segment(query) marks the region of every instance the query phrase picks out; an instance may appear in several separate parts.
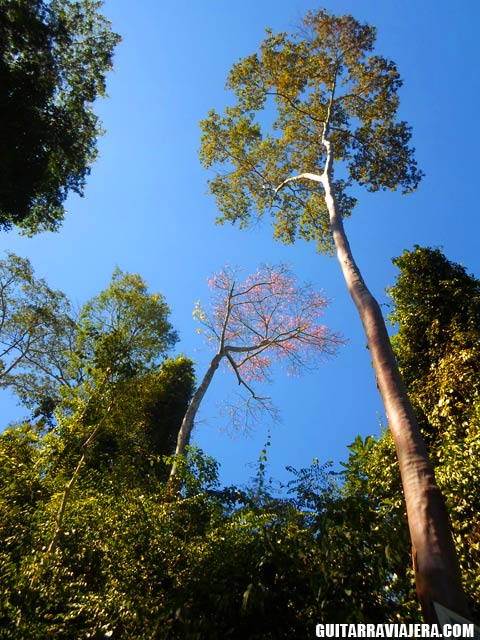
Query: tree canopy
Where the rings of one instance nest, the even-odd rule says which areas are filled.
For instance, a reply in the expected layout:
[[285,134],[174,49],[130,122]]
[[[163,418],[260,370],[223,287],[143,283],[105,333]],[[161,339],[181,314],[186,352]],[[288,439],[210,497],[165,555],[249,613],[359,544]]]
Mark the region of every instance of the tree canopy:
[[[300,34],[268,34],[258,53],[235,64],[227,82],[237,101],[220,116],[213,110],[202,124],[202,162],[217,172],[211,183],[223,220],[247,226],[254,217],[272,214],[276,238],[288,243],[299,237],[316,242],[320,252],[336,249],[345,279],[361,317],[391,430],[378,437],[356,438],[340,475],[315,458],[308,468],[287,467],[288,479],[279,483],[268,476],[270,437],[260,453],[254,477],[246,485],[221,486],[216,461],[188,444],[198,406],[221,360],[239,384],[257,402],[256,384],[268,381],[273,362],[286,363],[293,374],[335,352],[341,340],[321,323],[325,295],[298,284],[288,268],[265,266],[246,278],[227,267],[211,278],[212,307],[196,305],[194,315],[215,355],[196,392],[192,360],[172,353],[179,340],[164,296],[150,291],[142,277],[115,269],[109,286],[77,310],[67,297],[36,276],[29,261],[10,254],[0,262],[0,387],[14,391],[30,415],[0,432],[0,637],[22,640],[50,638],[240,638],[308,638],[318,621],[359,623],[436,621],[433,599],[465,615],[480,616],[480,516],[479,281],[436,249],[414,248],[393,261],[401,271],[391,291],[393,325],[398,329],[391,346],[380,307],[370,293],[353,258],[342,222],[356,204],[350,186],[413,191],[420,181],[408,124],[398,120],[400,78],[394,63],[374,53],[375,29],[348,16],[333,16],[322,10],[307,14]],[[0,121],[7,131],[0,138],[0,228],[18,227],[28,234],[60,226],[68,192],[82,193],[101,131],[92,104],[103,92],[117,38],[100,12],[101,0],[0,0]],[[463,597],[455,553],[459,560],[467,598]],[[417,425],[399,370],[419,418]],[[299,424],[286,426],[298,439]],[[346,385],[339,402],[350,401]]]
[[65,214],[64,203],[69,191],[82,195],[90,167],[97,154],[96,141],[102,130],[92,106],[97,97],[105,95],[106,73],[111,69],[113,52],[119,38],[99,11],[102,4],[101,0],[0,0],[0,120],[3,132],[0,138],[0,228],[8,230],[14,225],[30,234],[58,228]]
[[[405,193],[415,189],[422,175],[417,168],[410,142],[411,130],[405,122],[397,120],[398,91],[402,83],[395,63],[373,53],[376,35],[375,27],[361,24],[351,16],[333,16],[322,10],[306,14],[302,31],[296,34],[268,32],[258,51],[232,66],[226,86],[234,92],[236,101],[221,115],[212,110],[202,124],[201,160],[205,166],[214,168],[217,174],[209,183],[221,213],[220,221],[238,222],[245,227],[250,218],[270,213],[273,219],[275,237],[290,244],[297,237],[315,240],[321,251],[332,247],[330,226],[326,204],[318,189],[318,182],[310,182],[310,175],[323,171],[327,155],[322,139],[328,131],[337,174],[334,189],[342,216],[348,216],[356,202],[347,189],[354,181],[371,191],[401,188]],[[286,179],[297,175],[304,179],[291,181],[279,190]]]
[[112,276],[110,286],[85,304],[78,317],[77,351],[79,355],[79,367],[84,369],[86,361],[102,372],[108,371],[109,376],[115,379],[140,375],[159,363],[178,340],[178,336],[168,320],[170,310],[163,296],[157,293],[150,294],[145,282],[138,274],[127,274],[116,268]]
[[138,469],[153,468],[156,457],[173,453],[178,429],[193,391],[194,381],[192,361],[182,356],[171,358],[167,356],[179,339],[169,320],[170,310],[163,296],[157,293],[150,293],[145,282],[140,276],[115,270],[109,287],[90,300],[76,314],[66,296],[58,291],[52,291],[44,280],[36,277],[29,261],[9,253],[7,260],[0,262],[0,343],[3,349],[0,386],[13,390],[40,425],[65,429],[72,435],[70,422],[82,422],[81,431],[74,430],[74,439],[87,440],[97,421],[102,420],[102,431],[91,448],[90,459],[97,458],[96,464],[112,465],[117,460],[136,460]]
[[123,273],[119,268],[114,271],[109,287],[90,300],[77,313],[63,292],[51,290],[43,279],[37,278],[29,261],[10,253],[6,260],[0,261],[0,334],[1,356],[0,386],[10,387],[27,407],[41,409],[42,403],[50,404],[51,411],[60,400],[65,398],[68,390],[75,394],[84,384],[94,385],[96,380],[101,386],[107,379],[110,385],[126,378],[137,378],[157,370],[179,338],[169,320],[170,310],[163,296],[158,293],[150,293],[144,280],[139,275]]

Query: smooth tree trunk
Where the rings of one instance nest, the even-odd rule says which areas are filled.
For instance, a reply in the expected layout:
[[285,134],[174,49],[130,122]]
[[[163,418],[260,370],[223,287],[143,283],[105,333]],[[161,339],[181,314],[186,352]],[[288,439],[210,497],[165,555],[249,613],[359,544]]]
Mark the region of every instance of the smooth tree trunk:
[[[186,448],[189,444],[194,425],[195,419],[206,392],[221,361],[226,356],[237,376],[238,382],[244,386],[249,392],[253,398],[257,398],[253,390],[244,380],[238,370],[237,366],[231,357],[231,353],[248,353],[265,347],[269,344],[269,340],[263,340],[258,343],[247,346],[237,347],[229,345],[224,346],[224,331],[222,331],[221,344],[220,348],[210,363],[209,367],[201,383],[197,389],[191,400],[184,417],[178,434],[175,455],[184,455]],[[230,314],[230,303],[233,290],[231,290],[225,318],[224,327],[226,327]],[[175,461],[170,472],[169,480],[173,481],[177,473],[177,466]]]
[[[224,352],[220,351],[213,358],[205,375],[201,383],[197,389],[191,400],[184,417],[177,437],[177,442],[175,456],[184,455],[186,448],[189,444],[191,435],[194,425],[195,418],[205,394],[221,361],[224,356]],[[169,482],[173,480],[177,473],[177,466],[175,462],[173,463],[169,478]]]
[[328,154],[324,173],[320,176],[315,176],[315,180],[322,183],[330,219],[330,224],[337,255],[348,289],[360,316],[366,335],[379,389],[384,403],[390,430],[394,439],[406,504],[408,523],[412,545],[412,555],[417,593],[426,623],[438,623],[433,603],[435,601],[465,617],[469,617],[468,604],[462,588],[461,574],[451,533],[449,519],[442,495],[436,483],[434,474],[420,430],[399,371],[379,305],[368,289],[352,254],[332,187],[332,151],[329,141],[324,138],[323,143]]

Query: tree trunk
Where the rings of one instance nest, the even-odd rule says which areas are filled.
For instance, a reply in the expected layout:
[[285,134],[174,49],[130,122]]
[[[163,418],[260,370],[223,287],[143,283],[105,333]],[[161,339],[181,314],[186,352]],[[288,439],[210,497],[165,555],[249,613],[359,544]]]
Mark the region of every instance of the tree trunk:
[[406,504],[408,523],[412,545],[412,553],[417,593],[426,623],[438,623],[433,605],[435,601],[465,617],[469,617],[468,605],[462,587],[460,570],[451,533],[449,520],[443,498],[436,483],[433,471],[420,430],[399,371],[379,305],[368,289],[355,262],[348,242],[332,188],[331,169],[331,150],[329,140],[323,140],[327,155],[326,169],[321,177],[330,218],[330,225],[339,262],[349,291],[359,313],[365,332],[376,375],[378,387],[384,403],[390,430],[394,439]]
[[[210,384],[222,358],[224,357],[224,353],[221,351],[214,356],[204,377],[201,383],[197,389],[191,400],[184,417],[178,434],[175,455],[184,455],[186,447],[189,443],[194,424],[195,417],[205,394]],[[177,471],[177,466],[174,462],[170,473],[169,480],[173,479]]]

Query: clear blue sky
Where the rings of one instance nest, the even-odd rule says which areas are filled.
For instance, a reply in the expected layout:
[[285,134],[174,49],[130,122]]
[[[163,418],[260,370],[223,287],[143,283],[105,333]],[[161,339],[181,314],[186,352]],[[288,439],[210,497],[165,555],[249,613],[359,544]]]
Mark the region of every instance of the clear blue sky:
[[[325,321],[349,340],[338,356],[315,372],[295,380],[280,373],[269,391],[283,418],[273,429],[269,460],[271,474],[285,479],[284,465],[307,466],[312,459],[345,461],[348,445],[357,434],[377,434],[383,411],[360,324],[346,291],[335,259],[317,255],[313,245],[302,243],[287,248],[273,241],[268,223],[249,232],[214,225],[215,203],[206,192],[207,175],[198,162],[199,122],[211,107],[221,110],[229,97],[224,90],[225,77],[232,63],[256,50],[267,26],[278,30],[295,30],[306,10],[324,7],[335,14],[349,13],[378,27],[378,52],[397,61],[403,80],[401,116],[413,126],[418,161],[426,176],[417,194],[363,194],[347,227],[353,251],[371,289],[381,302],[385,302],[384,288],[394,282],[395,272],[390,259],[416,244],[442,247],[448,258],[463,263],[470,272],[480,273],[477,171],[479,74],[478,33],[480,6],[475,0],[454,3],[442,0],[326,0],[321,4],[299,0],[196,0],[169,2],[158,0],[107,0],[104,11],[124,40],[118,48],[108,86],[109,97],[97,106],[107,134],[100,142],[100,158],[93,167],[84,199],[73,197],[68,201],[69,214],[60,232],[27,239],[12,233],[3,235],[4,248],[30,259],[37,274],[81,304],[107,286],[114,267],[143,275],[152,290],[164,294],[172,310],[172,321],[182,337],[177,350],[195,359],[199,378],[203,373],[211,355],[196,332],[191,312],[196,299],[208,300],[207,277],[228,261],[252,270],[261,261],[289,263],[299,278],[324,288],[332,302]],[[229,430],[227,421],[219,417],[217,406],[235,386],[234,377],[219,372],[206,400],[194,440],[221,463],[222,481],[242,484],[254,473],[249,464],[256,461],[267,436],[264,423],[247,435]],[[4,422],[24,414],[4,396]]]

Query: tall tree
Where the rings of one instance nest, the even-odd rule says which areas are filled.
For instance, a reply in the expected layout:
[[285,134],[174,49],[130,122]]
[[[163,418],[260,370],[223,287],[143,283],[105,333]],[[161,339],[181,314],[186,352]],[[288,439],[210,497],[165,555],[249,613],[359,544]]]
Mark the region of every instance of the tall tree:
[[64,201],[70,191],[82,194],[90,166],[97,155],[96,140],[101,131],[98,119],[93,110],[93,104],[97,97],[105,95],[105,75],[111,69],[113,51],[120,37],[111,31],[110,24],[99,11],[102,4],[101,0],[0,0],[0,227],[7,230],[16,225],[29,234],[58,228],[64,216]]
[[[462,266],[448,260],[440,250],[416,246],[393,261],[400,270],[394,286],[388,290],[393,304],[390,318],[397,330],[391,341],[412,402],[419,417],[420,427],[425,438],[438,483],[447,504],[466,592],[474,619],[480,615],[480,403],[478,372],[480,368],[480,282]],[[388,541],[388,556],[383,558],[387,575],[391,577],[387,594],[396,601],[402,618],[412,618],[413,596],[408,588],[409,566],[408,543],[400,481],[392,438],[385,430],[378,439],[370,437],[363,441],[359,436],[350,448],[350,456],[344,472],[343,495],[347,500],[361,501],[374,521],[357,533],[361,539],[381,541],[379,531],[383,537],[383,546]]]
[[[144,280],[138,274],[127,274],[116,268],[109,287],[86,303],[80,312],[77,322],[78,329],[75,350],[70,353],[70,369],[75,378],[81,381],[80,385],[64,391],[61,409],[68,416],[70,398],[72,405],[72,416],[78,415],[78,398],[82,400],[80,407],[88,405],[98,392],[102,399],[87,421],[89,432],[95,429],[98,422],[102,421],[101,431],[92,443],[90,459],[95,464],[105,464],[110,467],[121,466],[124,472],[134,469],[135,476],[143,477],[147,466],[153,471],[162,465],[155,464],[155,459],[173,452],[178,431],[194,387],[193,363],[187,358],[166,359],[168,354],[179,339],[169,320],[170,310],[163,296],[158,293],[150,293]],[[106,412],[109,403],[103,398],[105,391],[112,400],[112,408]]]
[[[437,485],[420,430],[397,366],[379,305],[369,290],[355,261],[344,229],[343,218],[350,214],[355,201],[346,191],[353,181],[372,191],[399,188],[405,193],[415,190],[421,178],[410,144],[411,131],[407,124],[397,119],[401,81],[394,63],[374,53],[375,28],[361,24],[351,16],[334,17],[323,10],[307,14],[301,35],[275,34],[269,31],[258,52],[234,64],[226,85],[236,94],[236,104],[226,108],[223,117],[212,110],[203,124],[201,158],[204,165],[221,170],[210,183],[224,220],[246,226],[251,217],[269,212],[273,215],[275,237],[291,243],[298,237],[315,240],[320,250],[335,249],[347,286],[361,318],[397,452],[407,508],[417,592],[426,621],[435,621],[434,600],[466,616],[467,607],[445,505]],[[267,118],[256,117],[270,105],[275,113]],[[262,135],[262,123],[271,124],[270,130]]]
[[[197,304],[194,314],[203,325],[207,340],[216,352],[187,410],[178,435],[176,454],[183,454],[189,442],[195,418],[205,394],[221,361],[226,360],[235,374],[238,382],[252,399],[264,404],[265,398],[259,398],[252,386],[252,381],[263,381],[268,380],[272,361],[286,361],[292,370],[297,372],[320,357],[333,354],[340,343],[340,338],[319,322],[327,303],[325,298],[309,286],[298,286],[296,279],[285,266],[275,267],[266,265],[239,283],[239,273],[227,266],[209,281],[213,294],[211,313],[207,313]],[[175,464],[172,468],[171,478],[176,474]]]

